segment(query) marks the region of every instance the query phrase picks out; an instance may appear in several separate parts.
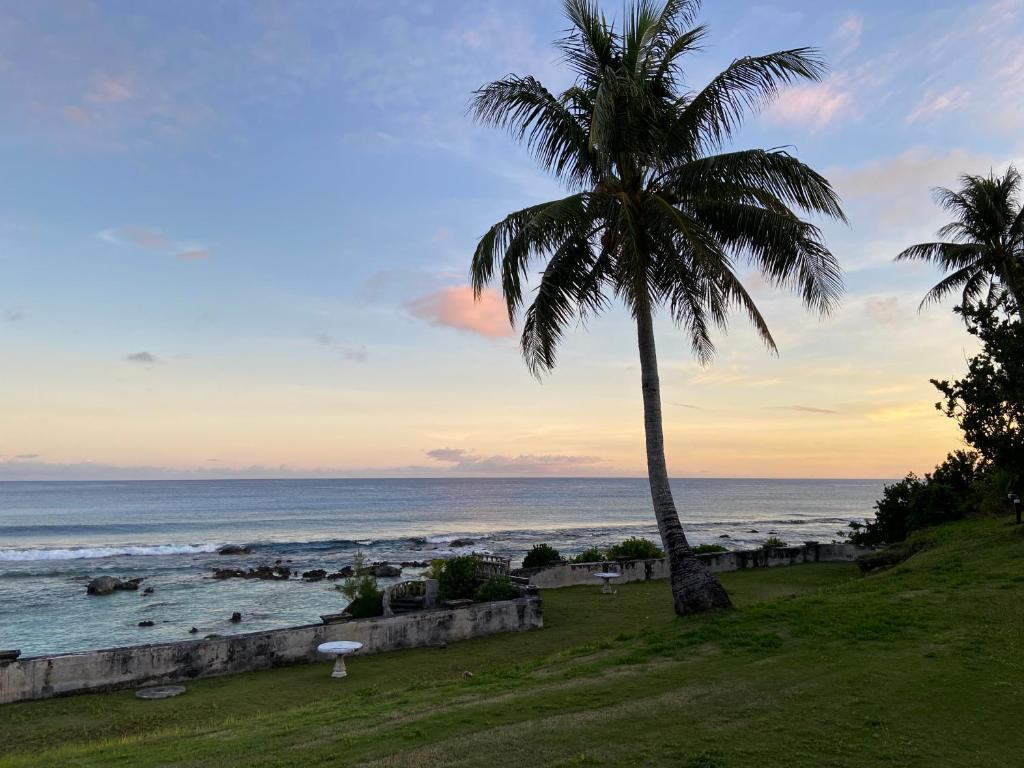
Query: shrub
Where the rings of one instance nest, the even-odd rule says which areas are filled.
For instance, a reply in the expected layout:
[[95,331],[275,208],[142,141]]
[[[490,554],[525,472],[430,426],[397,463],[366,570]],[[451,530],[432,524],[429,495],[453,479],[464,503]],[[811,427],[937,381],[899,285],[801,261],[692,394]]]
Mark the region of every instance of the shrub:
[[478,561],[476,557],[470,555],[456,557],[441,561],[441,566],[439,570],[433,569],[439,584],[439,597],[444,600],[465,599],[472,599],[476,590],[476,584]]
[[875,505],[876,519],[862,523],[851,522],[850,541],[860,545],[875,545],[903,541],[913,531],[966,517],[976,509],[982,497],[996,495],[988,486],[987,472],[976,453],[961,450],[950,454],[944,462],[922,479],[912,473],[896,483],[885,486],[882,497]]
[[761,548],[765,550],[776,548],[784,547],[788,546],[786,542],[775,536],[771,536],[762,543]]
[[517,586],[512,583],[508,577],[502,576],[492,576],[474,592],[473,599],[479,602],[487,602],[514,599],[520,597],[520,592]]
[[727,548],[718,544],[702,544],[692,548],[693,554],[710,554],[728,552]]
[[359,575],[359,571],[364,569],[365,559],[361,551],[355,554],[354,575],[345,579],[337,588],[351,601],[344,611],[356,619],[379,616],[383,615],[383,600],[384,590],[379,588],[375,577],[369,573]]
[[531,568],[546,567],[563,562],[563,559],[557,550],[545,543],[534,545],[524,558],[523,565],[524,568]]
[[593,546],[586,549],[572,558],[570,562],[579,563],[604,562],[607,558],[606,553],[602,550]]
[[607,550],[607,558],[611,560],[621,560],[652,559],[665,557],[665,553],[652,542],[646,539],[633,537],[611,547]]

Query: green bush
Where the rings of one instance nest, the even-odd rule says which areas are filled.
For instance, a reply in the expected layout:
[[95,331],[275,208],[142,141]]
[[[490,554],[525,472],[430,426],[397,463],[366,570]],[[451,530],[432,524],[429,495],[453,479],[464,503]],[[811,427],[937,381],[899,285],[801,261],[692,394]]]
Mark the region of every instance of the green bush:
[[572,558],[570,562],[579,563],[604,562],[607,558],[606,553],[601,549],[592,546],[586,549]]
[[512,583],[508,577],[502,576],[492,576],[476,590],[473,596],[474,600],[480,602],[488,602],[515,599],[520,596],[520,592],[517,586]]
[[762,543],[761,548],[765,550],[784,547],[788,546],[786,542],[775,536],[771,536]]
[[652,542],[646,539],[633,537],[611,547],[607,550],[607,560],[627,560],[665,558],[665,553]]
[[862,523],[851,522],[850,541],[860,545],[874,545],[904,541],[912,531],[967,517],[973,513],[986,496],[992,500],[999,492],[990,486],[996,481],[991,480],[977,453],[959,450],[953,453],[931,473],[921,478],[912,473],[896,483],[885,486],[882,497],[875,505],[876,519]]
[[563,559],[557,550],[545,543],[534,545],[524,558],[523,565],[524,568],[531,568],[546,567],[563,562]]
[[691,548],[694,554],[710,554],[721,553],[729,551],[726,547],[718,544],[702,544]]
[[379,616],[383,615],[383,600],[384,590],[379,588],[375,577],[371,574],[365,573],[360,576],[358,572],[364,568],[365,558],[361,552],[357,552],[355,558],[354,575],[345,579],[337,588],[351,601],[344,611],[356,619]]
[[434,561],[442,563],[438,569],[432,566],[432,570],[439,583],[439,597],[444,600],[465,599],[472,599],[476,590],[477,569],[479,561],[474,555],[456,557],[441,561]]

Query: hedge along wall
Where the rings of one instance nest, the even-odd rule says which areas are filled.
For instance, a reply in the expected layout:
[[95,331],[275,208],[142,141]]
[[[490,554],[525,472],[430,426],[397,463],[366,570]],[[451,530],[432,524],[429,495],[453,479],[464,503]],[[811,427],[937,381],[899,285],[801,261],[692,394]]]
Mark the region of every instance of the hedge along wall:
[[[779,566],[818,562],[850,562],[866,549],[849,544],[809,544],[802,546],[706,554],[696,556],[714,572],[734,571],[750,568]],[[594,574],[612,569],[621,573],[616,583],[668,578],[669,574],[668,559],[636,560],[611,563],[567,563],[544,569],[529,570],[529,584],[542,588],[554,588],[585,584],[598,584],[599,580]]]
[[320,642],[351,640],[363,643],[362,654],[441,644],[495,633],[523,631],[543,627],[542,604],[537,596],[514,600],[479,604],[457,609],[441,609],[395,616],[298,627],[217,638],[99,650],[88,652],[26,658],[0,665],[0,704],[73,693],[176,682],[204,677],[257,670],[295,663],[325,659],[315,651]]

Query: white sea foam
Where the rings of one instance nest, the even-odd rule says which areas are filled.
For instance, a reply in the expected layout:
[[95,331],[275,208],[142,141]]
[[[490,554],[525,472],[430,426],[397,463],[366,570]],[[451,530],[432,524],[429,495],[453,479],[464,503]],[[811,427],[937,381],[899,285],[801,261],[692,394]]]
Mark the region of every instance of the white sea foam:
[[0,561],[20,562],[54,560],[69,560],[112,557],[117,556],[148,556],[213,553],[220,546],[216,544],[190,545],[176,545],[172,545],[63,548],[0,549]]
[[475,542],[484,539],[491,538],[486,534],[450,534],[448,535],[429,536],[425,538],[426,542],[432,544],[449,544],[454,541],[459,540],[471,540]]

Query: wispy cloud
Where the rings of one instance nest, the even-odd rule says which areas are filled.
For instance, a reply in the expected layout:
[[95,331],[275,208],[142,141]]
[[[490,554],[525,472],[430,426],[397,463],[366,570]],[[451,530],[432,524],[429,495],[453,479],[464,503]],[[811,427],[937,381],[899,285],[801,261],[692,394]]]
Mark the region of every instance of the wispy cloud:
[[833,35],[839,47],[839,58],[850,55],[859,48],[864,28],[864,17],[859,14],[851,14],[842,22]]
[[482,455],[466,449],[440,448],[428,451],[426,455],[435,460],[451,464],[451,470],[456,473],[500,475],[568,475],[591,472],[602,460],[596,457],[552,454],[543,455],[527,454],[515,456],[493,455]]
[[943,112],[959,109],[968,102],[971,93],[960,86],[956,86],[937,94],[927,94],[906,118],[906,122],[910,124],[923,119],[927,119]]
[[786,405],[784,406],[765,406],[769,410],[782,410],[816,414],[834,414],[839,412],[835,410],[805,405]]
[[769,108],[766,114],[769,120],[781,123],[797,123],[810,126],[816,130],[823,129],[845,114],[852,104],[853,97],[846,76],[835,75],[820,83],[793,87],[782,92]]
[[19,308],[11,308],[3,310],[2,315],[3,320],[9,323],[16,323],[22,321],[25,317],[25,313]]
[[354,345],[333,339],[329,334],[323,333],[319,333],[314,336],[314,341],[319,345],[330,350],[343,359],[351,361],[364,362],[368,359],[368,353],[365,345]]
[[126,355],[125,360],[130,363],[139,364],[150,365],[158,363],[159,359],[154,355],[147,351],[142,351]]
[[509,322],[506,306],[497,292],[487,289],[475,300],[471,286],[454,286],[438,290],[408,302],[407,307],[414,316],[433,325],[452,328],[473,333],[495,340],[509,338],[515,333]]
[[154,249],[165,249],[173,246],[173,241],[157,230],[134,226],[123,226],[100,231],[97,236],[107,242],[120,245],[129,245]]
[[176,259],[187,262],[200,261],[211,258],[212,254],[208,248],[196,243],[177,241],[167,236],[158,230],[149,228],[134,226],[124,226],[101,230],[97,235],[102,241],[121,246],[129,246],[174,253]]

